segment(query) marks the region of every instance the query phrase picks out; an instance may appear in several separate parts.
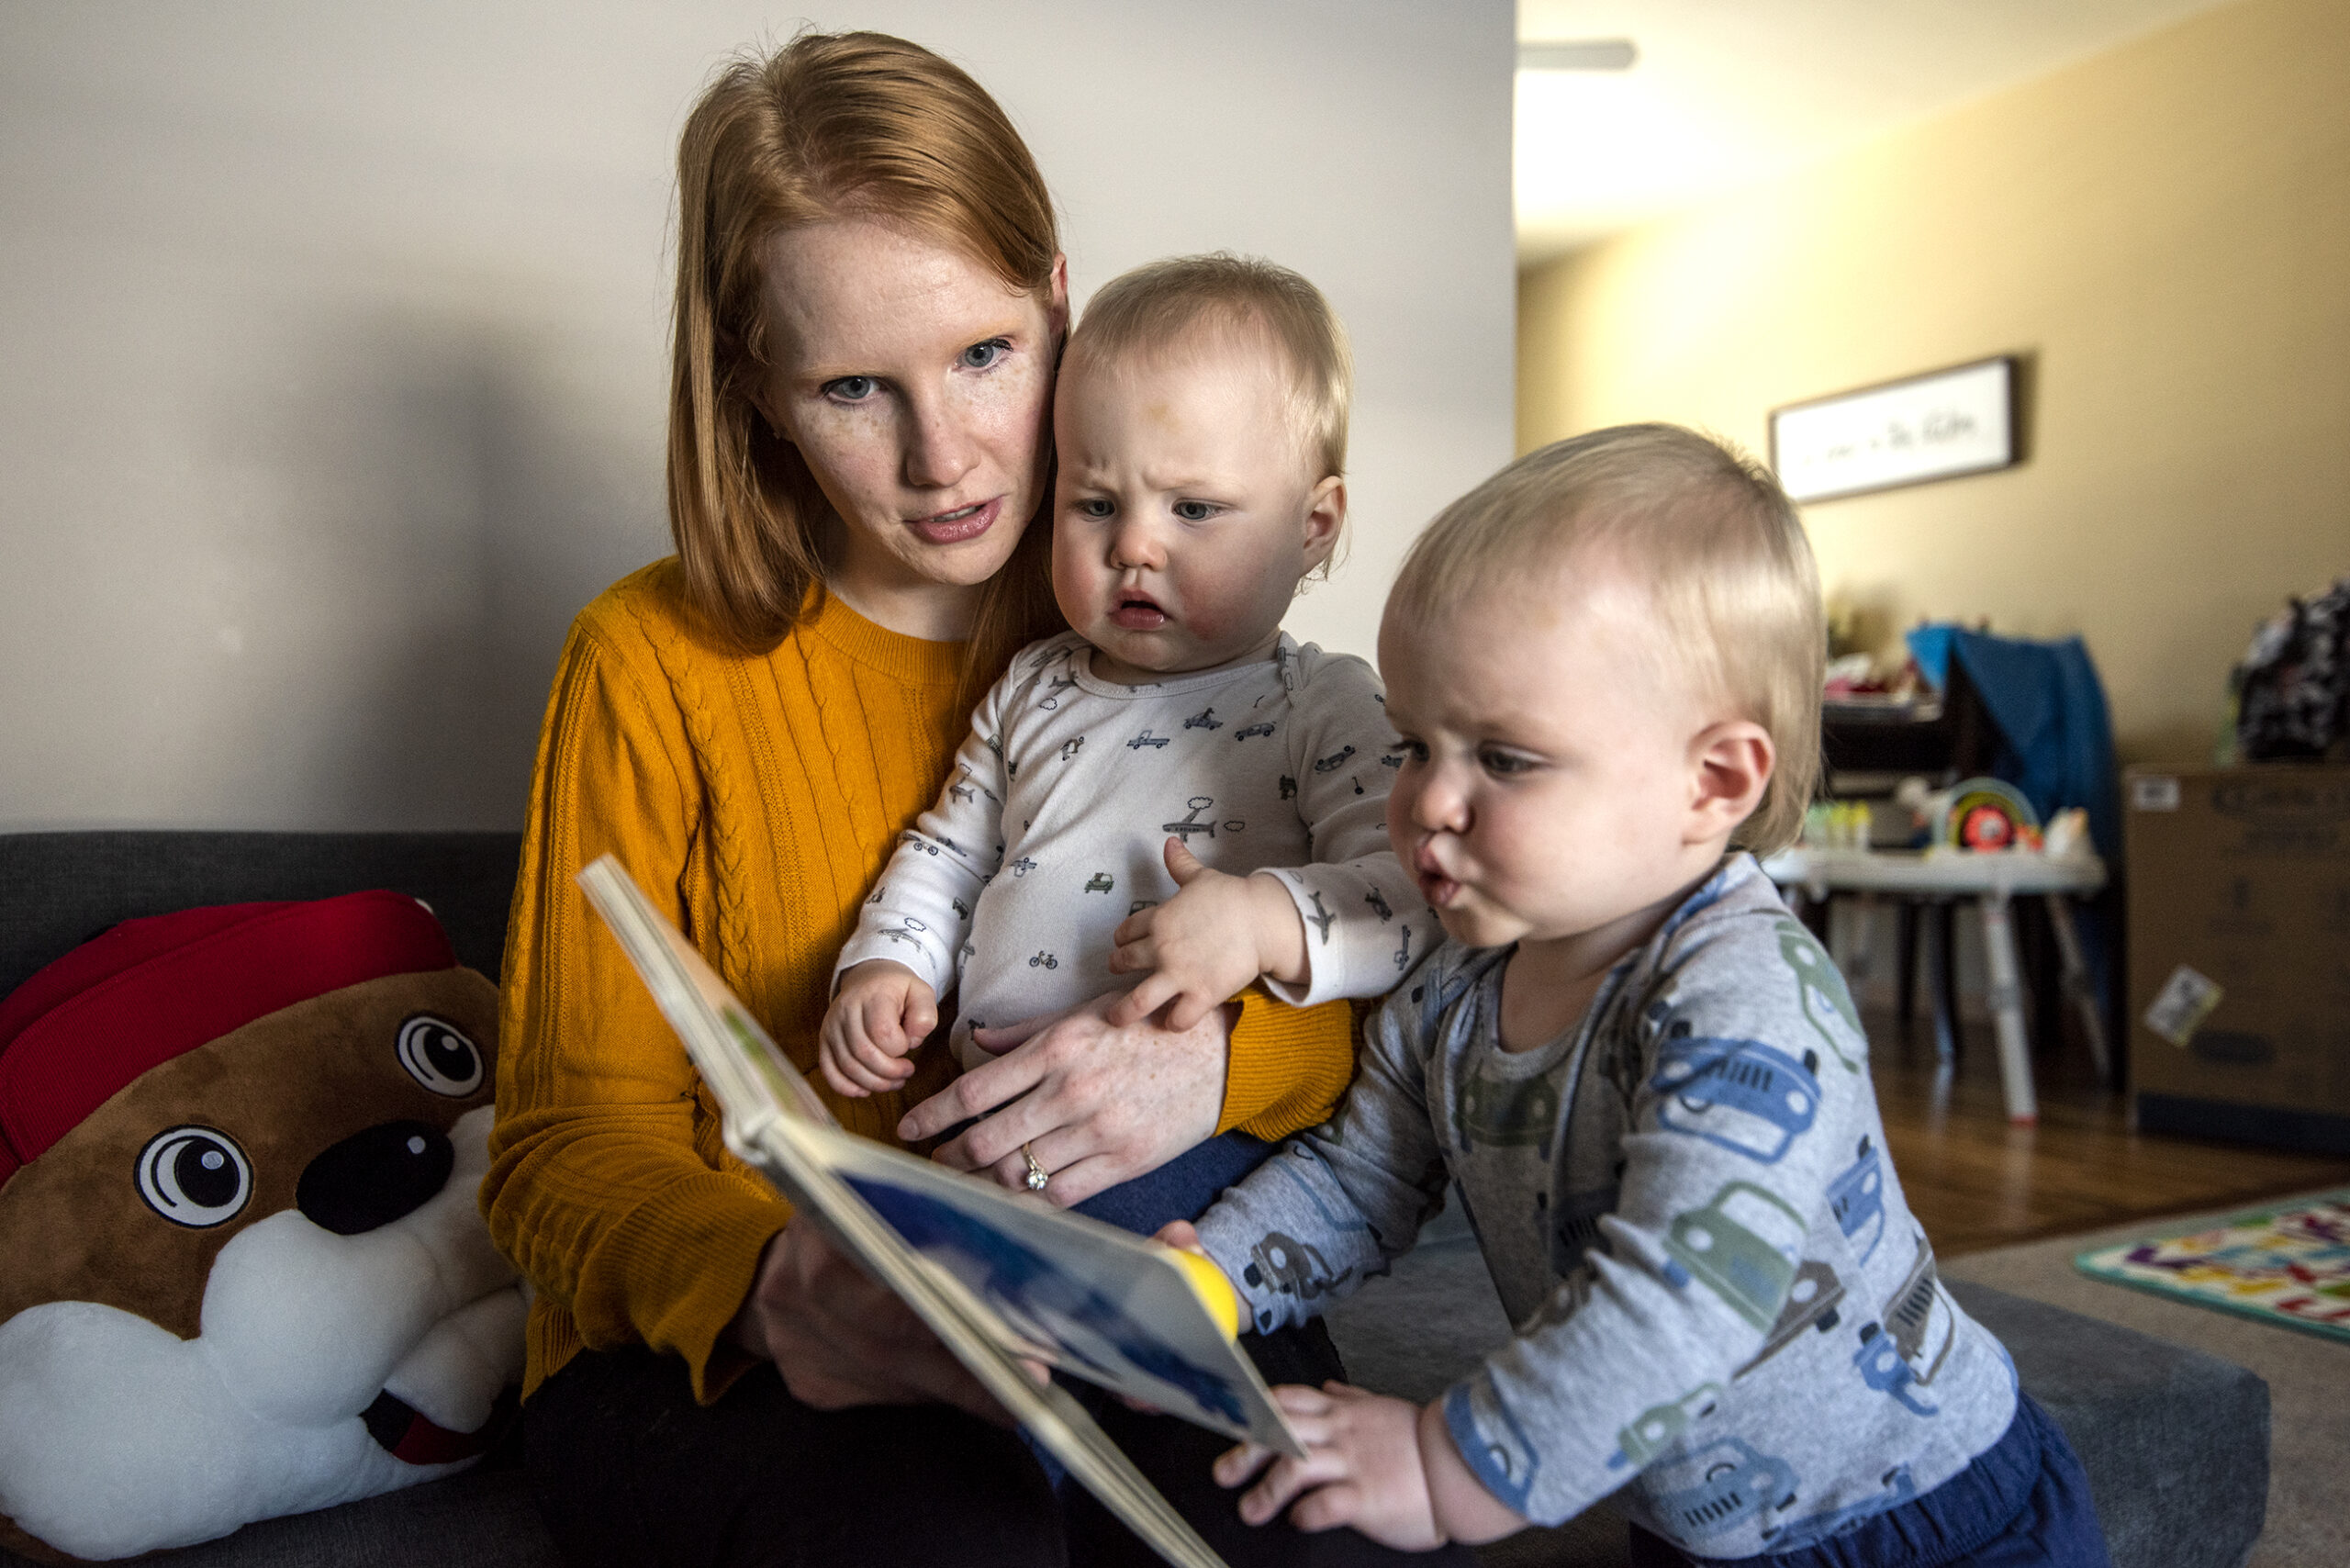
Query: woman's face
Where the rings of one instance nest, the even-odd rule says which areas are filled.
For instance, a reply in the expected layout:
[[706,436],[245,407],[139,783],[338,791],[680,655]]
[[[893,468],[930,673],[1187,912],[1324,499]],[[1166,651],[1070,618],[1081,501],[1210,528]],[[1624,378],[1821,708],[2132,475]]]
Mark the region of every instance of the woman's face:
[[785,230],[767,242],[764,262],[771,366],[756,403],[776,431],[797,448],[844,525],[827,564],[830,585],[859,610],[894,629],[934,637],[961,635],[977,588],[1002,567],[1045,496],[1054,363],[1066,321],[1065,272],[1058,260],[1048,298],[1021,293],[972,256],[884,221],[849,217]]

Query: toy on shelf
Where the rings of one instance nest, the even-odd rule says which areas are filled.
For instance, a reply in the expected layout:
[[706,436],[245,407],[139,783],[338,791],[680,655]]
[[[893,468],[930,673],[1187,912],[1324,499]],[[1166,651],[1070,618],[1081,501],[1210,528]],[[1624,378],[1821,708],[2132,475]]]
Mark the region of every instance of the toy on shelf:
[[2036,851],[2042,846],[2042,835],[2037,812],[2021,792],[2004,781],[1986,777],[1965,779],[1937,797],[1929,843],[1934,847],[1973,852],[1993,852],[2020,849]]

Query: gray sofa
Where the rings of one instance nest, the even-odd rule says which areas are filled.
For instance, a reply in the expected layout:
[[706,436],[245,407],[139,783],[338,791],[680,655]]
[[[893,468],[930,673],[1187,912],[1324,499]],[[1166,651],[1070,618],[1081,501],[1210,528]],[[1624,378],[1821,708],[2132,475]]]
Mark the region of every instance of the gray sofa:
[[[2230,1363],[2084,1316],[1982,1287],[1953,1282],[1953,1293],[2010,1347],[2023,1385],[2060,1421],[2080,1451],[2120,1568],[2237,1568],[2262,1528],[2267,1479],[2268,1391],[2259,1378]],[[292,834],[100,832],[0,835],[0,997],[44,964],[118,921],[202,904],[324,897],[370,887],[390,887],[422,899],[439,913],[463,961],[496,979],[520,843],[513,834]],[[266,1521],[167,1559],[181,1568],[554,1563],[556,1556],[529,1502],[510,1448],[470,1473],[306,1516]],[[1330,1321],[1353,1379],[1381,1391],[1425,1398],[1447,1384],[1509,1327],[1465,1229],[1441,1219],[1402,1267],[1345,1304]],[[1489,1564],[1593,1568],[1625,1562],[1624,1527],[1602,1506],[1559,1530],[1533,1530],[1484,1551]],[[0,1551],[0,1566],[17,1568],[26,1560]]]

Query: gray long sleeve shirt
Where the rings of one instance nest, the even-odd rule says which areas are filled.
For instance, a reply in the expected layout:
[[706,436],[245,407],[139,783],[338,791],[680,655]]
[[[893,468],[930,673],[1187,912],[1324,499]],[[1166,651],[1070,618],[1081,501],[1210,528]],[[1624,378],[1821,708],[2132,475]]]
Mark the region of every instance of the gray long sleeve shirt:
[[1401,1256],[1456,1182],[1516,1333],[1441,1400],[1461,1457],[1498,1498],[1534,1521],[1557,1524],[1612,1493],[1621,1512],[1697,1555],[1722,1559],[1792,1551],[1937,1485],[2000,1438],[2015,1410],[2015,1375],[2003,1348],[1949,1297],[1886,1159],[1861,1029],[1841,976],[1748,856],[1735,855],[1610,976],[1578,1026],[1531,1051],[1505,1052],[1498,1042],[1501,980],[1511,950],[1440,946],[1392,993],[1370,1029],[1358,1078],[1333,1120],[1290,1142],[1200,1220],[1202,1243],[1237,1286],[1259,1330],[1301,1321]]

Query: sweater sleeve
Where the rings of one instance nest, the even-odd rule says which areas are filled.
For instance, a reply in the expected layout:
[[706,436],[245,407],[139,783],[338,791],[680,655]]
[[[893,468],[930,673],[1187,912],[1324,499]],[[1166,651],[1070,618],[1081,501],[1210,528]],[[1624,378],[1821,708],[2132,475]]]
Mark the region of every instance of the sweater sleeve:
[[1308,1008],[1289,1007],[1252,986],[1238,998],[1242,1012],[1230,1036],[1225,1096],[1216,1132],[1239,1131],[1271,1142],[1326,1120],[1355,1074],[1356,1028],[1353,1004],[1341,999]]
[[648,693],[588,618],[576,625],[563,655],[538,752],[504,962],[496,1126],[480,1204],[494,1240],[541,1295],[567,1311],[586,1346],[600,1349],[638,1342],[685,1359],[697,1399],[711,1401],[750,1362],[721,1337],[749,1292],[764,1244],[787,1224],[791,1211],[746,1172],[727,1169],[711,1118],[699,1114],[699,1082],[684,1052],[616,944],[589,911],[574,877],[602,853],[613,853],[663,913],[705,948],[711,938],[691,919],[695,836],[702,807],[699,777],[676,705]]

